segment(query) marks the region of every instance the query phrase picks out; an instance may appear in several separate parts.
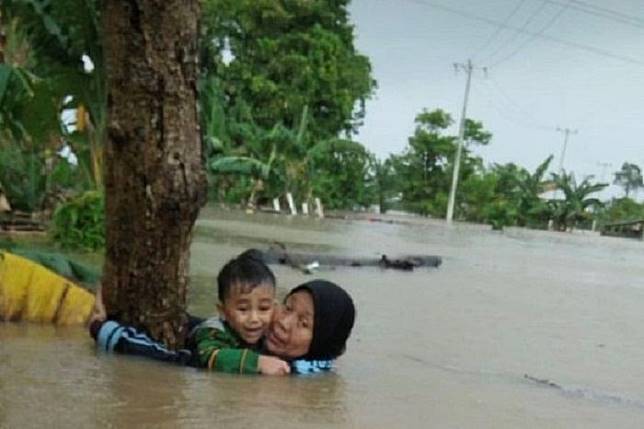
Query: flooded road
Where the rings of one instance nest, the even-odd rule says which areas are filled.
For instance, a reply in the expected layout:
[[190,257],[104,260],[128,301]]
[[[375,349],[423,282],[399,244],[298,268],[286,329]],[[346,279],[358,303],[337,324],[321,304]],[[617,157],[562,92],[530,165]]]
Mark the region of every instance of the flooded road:
[[[455,225],[449,228],[440,221],[413,220],[408,224],[293,218],[206,209],[201,214],[192,248],[190,310],[199,315],[214,313],[216,273],[226,260],[248,247],[264,248],[275,239],[294,251],[377,257],[381,254],[436,254],[444,257],[441,268],[404,272],[374,268],[340,268],[316,273],[346,287],[354,297],[359,315],[346,355],[339,359],[336,374],[319,377],[243,377],[209,373],[132,358],[97,355],[84,329],[20,324],[0,324],[0,428],[59,427],[215,427],[284,428],[294,427],[400,428],[639,427],[644,419],[644,246],[642,242],[580,234],[571,234],[513,229],[498,233],[476,225]],[[313,278],[286,267],[275,267],[281,294],[298,283]]]

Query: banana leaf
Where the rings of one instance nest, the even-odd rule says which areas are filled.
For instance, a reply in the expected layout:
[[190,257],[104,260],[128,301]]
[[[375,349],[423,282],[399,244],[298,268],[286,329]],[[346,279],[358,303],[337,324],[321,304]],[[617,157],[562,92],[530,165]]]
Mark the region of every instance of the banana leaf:
[[210,171],[215,174],[235,174],[252,176],[264,179],[268,178],[270,171],[270,165],[264,163],[254,158],[239,156],[229,156],[216,159],[210,163]]
[[28,249],[22,248],[10,242],[4,241],[0,243],[0,249],[9,251],[14,254],[21,256],[39,264],[62,276],[78,283],[82,283],[84,287],[93,291],[100,282],[101,275],[101,271],[74,261],[59,253],[40,250],[38,249]]

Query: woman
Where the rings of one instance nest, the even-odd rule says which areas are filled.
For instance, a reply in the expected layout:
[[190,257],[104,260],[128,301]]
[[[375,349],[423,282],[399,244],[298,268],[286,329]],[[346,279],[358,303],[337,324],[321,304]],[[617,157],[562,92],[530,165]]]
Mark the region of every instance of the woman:
[[[314,280],[298,286],[289,292],[282,306],[276,310],[265,340],[264,353],[282,358],[291,363],[292,373],[303,373],[323,371],[331,369],[333,360],[343,354],[354,323],[355,315],[355,307],[349,294],[336,284],[323,280]],[[194,366],[191,350],[171,351],[133,328],[123,326],[113,321],[104,321],[105,312],[100,299],[97,299],[94,321],[90,327],[90,331],[97,342],[97,346],[104,351],[145,356],[153,359]]]
[[323,280],[314,280],[298,286],[289,292],[282,307],[276,311],[265,341],[265,348],[268,353],[291,362],[297,372],[306,372],[330,368],[331,361],[343,354],[354,323],[355,311],[353,302],[349,294],[336,284]]

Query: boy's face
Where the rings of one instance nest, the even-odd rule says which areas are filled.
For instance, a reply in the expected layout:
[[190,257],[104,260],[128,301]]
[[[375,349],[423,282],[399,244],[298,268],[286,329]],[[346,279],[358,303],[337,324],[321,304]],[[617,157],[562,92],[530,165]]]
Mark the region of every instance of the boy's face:
[[273,313],[275,294],[275,289],[273,285],[269,283],[263,283],[252,288],[244,285],[236,284],[231,287],[223,303],[218,304],[220,313],[232,329],[248,344],[255,344],[263,337],[267,330]]

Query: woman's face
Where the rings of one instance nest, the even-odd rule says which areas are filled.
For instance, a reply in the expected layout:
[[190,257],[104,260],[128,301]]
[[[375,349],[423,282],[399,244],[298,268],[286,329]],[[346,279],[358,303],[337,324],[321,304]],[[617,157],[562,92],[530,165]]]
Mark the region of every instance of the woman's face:
[[312,297],[309,292],[302,290],[289,295],[283,306],[277,309],[274,316],[266,338],[266,347],[273,354],[285,358],[297,358],[306,354],[309,350],[313,338],[314,318],[314,305]]

